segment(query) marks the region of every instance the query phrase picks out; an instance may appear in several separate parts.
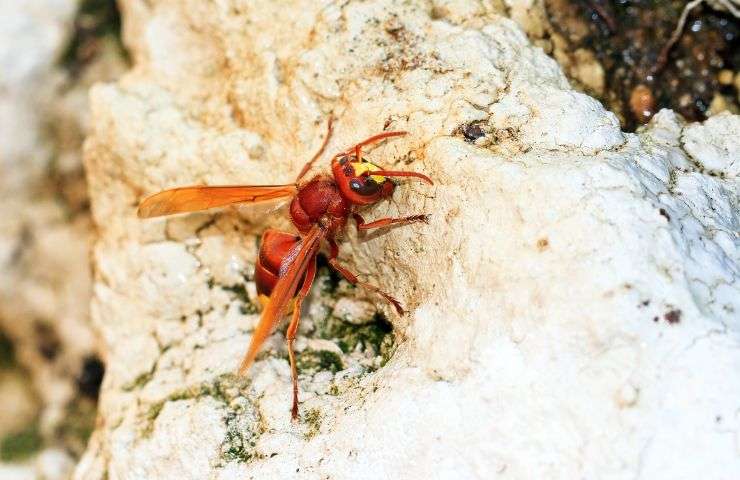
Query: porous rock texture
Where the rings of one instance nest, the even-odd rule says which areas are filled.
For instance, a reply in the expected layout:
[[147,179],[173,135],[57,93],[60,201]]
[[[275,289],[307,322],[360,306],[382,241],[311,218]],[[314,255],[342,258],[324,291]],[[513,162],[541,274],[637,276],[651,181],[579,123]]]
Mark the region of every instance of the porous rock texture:
[[[93,318],[106,341],[108,368],[101,399],[99,426],[75,475],[80,479],[450,478],[734,478],[740,475],[740,306],[737,163],[740,119],[725,114],[700,125],[686,125],[670,111],[663,111],[639,134],[622,134],[615,117],[594,100],[571,89],[556,63],[530,44],[517,26],[485,1],[363,1],[327,2],[124,0],[125,38],[136,66],[118,83],[97,86],[91,92],[94,130],[84,151],[97,230]],[[284,216],[263,208],[239,208],[145,221],[136,218],[136,205],[143,196],[164,188],[190,184],[269,184],[289,182],[320,144],[330,114],[337,122],[326,157],[382,130],[407,130],[410,135],[388,141],[368,153],[375,162],[397,169],[417,169],[435,179],[435,186],[403,181],[392,200],[367,209],[366,218],[429,212],[431,222],[364,236],[349,233],[340,257],[369,280],[395,294],[410,312],[401,317],[364,292],[339,288],[339,299],[327,299],[318,285],[301,327],[298,351],[332,352],[339,368],[314,368],[301,374],[301,421],[290,423],[290,375],[282,333],[276,332],[245,380],[233,375],[257,321],[251,275],[259,233],[269,226],[288,227]],[[359,360],[330,340],[311,337],[331,305],[337,310],[359,312],[380,308],[391,321],[396,344],[387,363]]]

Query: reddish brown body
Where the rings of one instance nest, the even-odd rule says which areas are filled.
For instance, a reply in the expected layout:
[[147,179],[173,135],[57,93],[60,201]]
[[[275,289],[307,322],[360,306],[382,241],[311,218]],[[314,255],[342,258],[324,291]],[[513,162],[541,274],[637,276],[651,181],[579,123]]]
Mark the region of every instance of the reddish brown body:
[[263,234],[257,261],[256,260],[254,276],[257,292],[260,297],[269,297],[279,278],[280,265],[290,250],[300,242],[300,236],[272,229],[269,229]]
[[397,218],[385,218],[368,223],[355,211],[356,207],[373,204],[392,195],[395,185],[389,177],[413,177],[432,184],[429,178],[417,172],[389,171],[362,159],[362,147],[391,137],[402,136],[406,132],[385,132],[372,137],[333,157],[331,164],[332,176],[321,174],[304,183],[300,182],[316,159],[323,153],[331,133],[331,120],[327,135],[319,152],[305,165],[294,184],[269,186],[201,186],[177,188],[164,191],[149,197],[140,204],[139,217],[150,217],[199,210],[236,203],[255,202],[292,196],[289,212],[291,220],[299,235],[271,229],[265,232],[255,266],[255,280],[257,291],[264,306],[261,318],[252,336],[249,347],[239,368],[239,373],[244,374],[253,362],[261,346],[292,305],[292,319],[286,333],[293,384],[292,416],[296,419],[298,412],[297,370],[292,346],[297,331],[302,301],[310,290],[316,271],[316,256],[324,242],[328,247],[328,263],[352,284],[364,287],[378,294],[391,303],[399,314],[404,313],[398,301],[375,286],[359,281],[357,277],[337,261],[338,247],[336,240],[345,228],[350,215],[356,222],[358,230],[365,230],[393,225],[427,220],[426,214]]
[[352,208],[351,204],[341,193],[334,179],[325,175],[318,175],[304,185],[299,188],[298,192],[291,202],[290,207],[291,220],[300,233],[305,234],[316,224],[320,224],[332,238],[344,228]]

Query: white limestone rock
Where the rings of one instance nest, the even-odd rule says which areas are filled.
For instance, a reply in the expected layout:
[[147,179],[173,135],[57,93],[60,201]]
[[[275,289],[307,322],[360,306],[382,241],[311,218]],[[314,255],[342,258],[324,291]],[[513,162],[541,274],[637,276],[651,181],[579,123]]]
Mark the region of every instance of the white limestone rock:
[[[85,147],[98,239],[94,255],[96,276],[92,315],[108,346],[108,370],[101,402],[101,423],[76,474],[76,479],[411,478],[731,478],[740,474],[740,392],[738,186],[731,170],[740,147],[737,117],[719,116],[700,126],[682,124],[671,112],[662,112],[639,134],[622,134],[613,115],[590,98],[572,91],[555,62],[531,45],[511,21],[493,14],[463,22],[424,2],[375,1],[335,3],[303,1],[288,9],[279,2],[124,1],[126,37],[137,66],[118,83],[98,86],[92,92],[94,130]],[[368,209],[367,218],[431,212],[430,225],[415,225],[361,238],[350,232],[341,255],[353,268],[395,294],[410,310],[403,318],[379,303],[393,325],[397,344],[386,364],[355,349],[337,357],[342,370],[325,369],[301,375],[301,422],[290,423],[290,379],[282,332],[274,334],[246,380],[233,375],[258,317],[251,274],[258,234],[268,226],[288,225],[262,208],[244,208],[166,219],[139,221],[134,210],[142,196],[177,184],[288,183],[321,142],[326,119],[333,111],[337,128],[328,150],[333,153],[383,129],[409,131],[411,135],[384,143],[368,155],[380,164],[423,171],[435,180],[435,187],[405,181],[392,200]],[[300,329],[306,351],[325,348],[312,337],[342,297],[378,300],[340,286],[334,297],[321,293],[330,283],[322,276]],[[707,170],[700,170],[689,152],[700,152]]]
[[737,133],[740,129],[740,116],[725,113],[711,117],[705,122],[701,124],[697,123],[688,126],[683,134],[681,139],[686,151],[699,168],[707,169],[712,173],[735,178],[740,172],[740,156],[737,149],[738,140]]

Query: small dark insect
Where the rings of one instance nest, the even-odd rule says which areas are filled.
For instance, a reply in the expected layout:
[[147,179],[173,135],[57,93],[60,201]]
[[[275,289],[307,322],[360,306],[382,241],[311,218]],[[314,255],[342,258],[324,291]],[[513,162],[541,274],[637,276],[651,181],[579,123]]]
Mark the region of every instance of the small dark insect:
[[366,139],[347,150],[335,155],[331,162],[332,175],[318,174],[308,181],[301,181],[325,149],[332,132],[332,122],[330,118],[325,140],[319,150],[310,161],[305,164],[294,183],[282,185],[258,186],[198,186],[175,188],[152,195],[141,202],[138,211],[139,217],[146,218],[200,210],[240,203],[253,203],[292,196],[289,213],[297,234],[270,229],[264,233],[255,269],[255,281],[260,300],[264,307],[260,319],[239,369],[240,374],[245,374],[253,362],[260,348],[282,318],[292,310],[292,318],[286,332],[293,387],[292,418],[298,417],[298,396],[297,373],[293,344],[298,327],[302,302],[310,290],[316,271],[316,257],[323,244],[328,246],[329,265],[351,283],[375,292],[391,304],[399,314],[404,314],[403,308],[397,300],[377,287],[361,281],[337,260],[339,250],[337,240],[343,233],[350,216],[355,220],[358,231],[416,222],[428,222],[428,215],[420,214],[397,218],[384,218],[367,223],[355,210],[359,207],[370,205],[391,196],[396,185],[389,177],[413,177],[432,185],[431,178],[416,172],[386,170],[362,158],[362,148],[385,139],[405,135],[402,131],[384,132]]

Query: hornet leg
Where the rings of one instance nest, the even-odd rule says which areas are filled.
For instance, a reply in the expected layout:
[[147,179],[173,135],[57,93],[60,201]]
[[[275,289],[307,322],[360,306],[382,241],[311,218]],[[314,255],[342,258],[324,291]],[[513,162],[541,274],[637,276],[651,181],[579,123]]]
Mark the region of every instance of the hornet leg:
[[296,296],[293,308],[292,318],[286,332],[286,338],[291,370],[293,397],[291,415],[294,420],[298,418],[298,386],[296,361],[293,346],[299,324],[302,302],[309,292],[311,288],[316,272],[316,262],[314,258],[308,267],[305,276],[301,289]]
[[339,263],[336,258],[339,250],[335,240],[329,240],[330,248],[330,253],[329,264],[347,280],[350,284],[363,287],[364,288],[374,292],[381,296],[387,301],[392,304],[399,315],[403,315],[405,313],[400,303],[390,295],[384,292],[379,288],[373,285],[358,280],[357,276]]
[[367,223],[364,221],[363,217],[356,213],[352,214],[356,222],[357,231],[367,230],[375,228],[380,228],[400,224],[405,224],[419,222],[428,223],[430,215],[426,214],[414,215],[405,217],[393,218],[384,218]]
[[326,136],[320,148],[310,161],[306,163],[296,179],[297,184],[301,179],[310,169],[312,165],[321,155],[324,151],[331,137],[333,130],[333,118],[330,116],[327,123],[327,131]]

